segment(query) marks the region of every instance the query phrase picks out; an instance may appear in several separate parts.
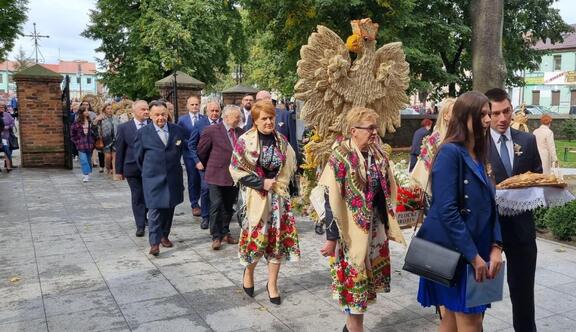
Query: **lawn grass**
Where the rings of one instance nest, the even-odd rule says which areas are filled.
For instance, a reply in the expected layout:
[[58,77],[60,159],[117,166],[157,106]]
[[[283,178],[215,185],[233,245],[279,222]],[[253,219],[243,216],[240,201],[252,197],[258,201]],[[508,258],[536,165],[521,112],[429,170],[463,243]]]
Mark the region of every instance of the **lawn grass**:
[[564,151],[566,147],[571,148],[576,148],[576,140],[572,140],[571,142],[567,140],[555,140],[556,149],[557,153],[557,157],[559,161],[560,167],[565,168],[576,168],[576,153],[570,153],[570,152],[566,154],[566,162],[565,160]]

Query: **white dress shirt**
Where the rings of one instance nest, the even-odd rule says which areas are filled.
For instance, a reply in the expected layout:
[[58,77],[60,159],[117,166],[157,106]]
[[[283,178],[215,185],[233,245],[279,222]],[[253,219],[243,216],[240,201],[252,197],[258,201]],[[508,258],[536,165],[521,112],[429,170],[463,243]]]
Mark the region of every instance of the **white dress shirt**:
[[147,124],[146,121],[147,120],[140,122],[134,118],[133,120],[136,126],[137,130],[141,129],[142,128]]
[[[503,135],[505,135],[507,139],[506,144],[508,150],[510,162],[513,170],[514,164],[514,144],[512,140],[510,127],[509,129],[508,127],[506,131]],[[490,130],[491,136],[497,150],[499,156],[501,155],[500,152],[501,136],[502,134],[492,128]]]
[[165,126],[161,128],[159,127],[155,124],[153,124],[157,133],[164,145],[167,145],[168,140],[169,136],[168,126],[167,125],[163,125]]

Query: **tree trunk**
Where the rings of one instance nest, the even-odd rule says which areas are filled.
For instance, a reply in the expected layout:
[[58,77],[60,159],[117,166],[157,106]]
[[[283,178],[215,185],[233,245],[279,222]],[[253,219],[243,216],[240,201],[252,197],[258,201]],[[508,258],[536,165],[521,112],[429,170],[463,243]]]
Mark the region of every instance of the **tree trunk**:
[[504,88],[505,79],[507,74],[506,67],[502,52],[502,36],[503,32],[504,0],[472,0],[470,8],[470,14],[472,22],[472,61],[473,89],[483,93],[492,88]]

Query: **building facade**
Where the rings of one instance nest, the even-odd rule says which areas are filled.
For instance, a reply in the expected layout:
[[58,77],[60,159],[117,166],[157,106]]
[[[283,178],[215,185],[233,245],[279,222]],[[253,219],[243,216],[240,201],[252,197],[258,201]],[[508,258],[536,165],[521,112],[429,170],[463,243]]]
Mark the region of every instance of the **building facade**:
[[[102,88],[98,82],[95,63],[80,60],[70,61],[65,61],[61,60],[56,64],[40,64],[44,67],[62,75],[63,79],[68,74],[70,78],[70,94],[71,98],[80,100],[84,96],[88,94],[96,95]],[[14,61],[6,61],[0,64],[0,93],[8,94],[16,92],[16,86],[12,79],[12,75],[16,72]]]
[[[576,32],[565,34],[563,43],[552,44],[548,41],[544,42],[540,41],[534,46],[536,49],[548,51],[547,55],[543,56],[541,62],[537,71],[525,73],[525,86],[519,90],[520,95],[518,99],[527,105],[539,105],[550,111],[560,113],[568,113],[572,107],[576,111]],[[576,24],[572,26],[576,29]]]

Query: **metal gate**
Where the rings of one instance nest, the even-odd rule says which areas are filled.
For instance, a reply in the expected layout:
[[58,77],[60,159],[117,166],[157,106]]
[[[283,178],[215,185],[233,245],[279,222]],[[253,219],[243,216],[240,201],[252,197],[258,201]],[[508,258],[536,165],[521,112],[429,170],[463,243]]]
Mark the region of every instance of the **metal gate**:
[[68,169],[73,169],[72,149],[71,134],[70,132],[72,119],[71,114],[70,85],[70,79],[69,75],[65,75],[64,84],[61,97],[62,105],[63,126],[64,128],[63,132],[64,134],[64,157],[65,167]]

